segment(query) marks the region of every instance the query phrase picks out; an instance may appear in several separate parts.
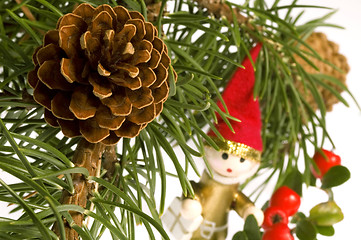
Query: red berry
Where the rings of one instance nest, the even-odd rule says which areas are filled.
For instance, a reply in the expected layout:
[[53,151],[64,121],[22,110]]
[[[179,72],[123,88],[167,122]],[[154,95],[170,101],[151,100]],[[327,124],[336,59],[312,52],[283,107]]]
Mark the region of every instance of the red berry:
[[288,224],[288,217],[286,214],[280,207],[276,206],[269,206],[264,212],[264,221],[262,226],[265,230],[266,229],[270,228],[276,224],[281,223]]
[[281,223],[277,223],[279,224],[275,224],[272,228],[267,229],[263,235],[262,240],[294,240],[294,238],[290,231],[289,226],[288,228],[287,224]]
[[291,216],[295,214],[298,210],[300,206],[301,202],[300,196],[294,191],[288,187],[286,186],[282,186],[274,192],[270,200],[270,206],[276,206],[282,209],[287,215],[287,216]]
[[[312,174],[317,178],[323,179],[322,178],[325,174],[331,167],[336,166],[341,164],[341,160],[340,156],[337,155],[330,151],[323,149],[321,149],[324,154],[324,155],[320,152],[316,152],[314,156],[313,155],[313,159],[319,170],[318,172],[312,165],[311,167]],[[326,159],[325,157],[326,155]]]

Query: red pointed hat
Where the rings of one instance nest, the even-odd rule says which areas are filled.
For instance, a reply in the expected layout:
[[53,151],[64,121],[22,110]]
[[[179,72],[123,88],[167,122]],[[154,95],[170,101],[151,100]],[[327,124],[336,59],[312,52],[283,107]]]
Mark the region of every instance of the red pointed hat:
[[[253,92],[255,80],[255,72],[250,60],[247,56],[242,62],[243,68],[238,68],[226,87],[222,95],[224,101],[231,116],[232,116],[242,121],[241,122],[230,120],[234,133],[230,129],[220,116],[217,116],[218,120],[218,124],[215,125],[216,129],[219,131],[226,141],[224,142],[217,138],[214,132],[210,131],[208,134],[218,145],[222,150],[239,156],[247,159],[251,159],[256,161],[260,161],[263,148],[261,134],[261,127],[262,127],[259,100],[254,98]],[[253,62],[255,63],[261,48],[263,44],[258,43],[250,52]],[[220,102],[218,102],[218,106],[224,111],[224,108]]]

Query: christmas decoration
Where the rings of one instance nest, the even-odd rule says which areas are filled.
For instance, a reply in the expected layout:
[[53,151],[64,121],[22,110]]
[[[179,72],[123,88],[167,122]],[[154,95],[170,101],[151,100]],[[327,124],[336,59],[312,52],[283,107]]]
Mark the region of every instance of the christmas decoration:
[[288,224],[288,217],[284,210],[277,206],[269,206],[264,212],[264,221],[262,225],[263,228],[266,229],[272,228],[275,224],[280,223]]
[[[243,62],[244,69],[238,68],[234,75],[228,84],[222,95],[224,101],[231,115],[237,117],[242,122],[232,121],[233,132],[219,116],[216,128],[226,140],[222,141],[217,139],[215,134],[212,130],[208,133],[218,144],[220,152],[210,147],[206,148],[206,158],[211,167],[212,172],[204,172],[199,183],[192,183],[195,194],[194,200],[186,198],[182,201],[187,202],[178,213],[185,218],[189,215],[194,214],[196,206],[200,206],[201,210],[198,216],[190,218],[193,222],[202,216],[203,222],[199,222],[199,228],[193,233],[190,231],[178,232],[178,228],[174,229],[173,226],[182,224],[169,220],[172,216],[167,212],[163,218],[164,223],[174,235],[176,239],[225,239],[227,235],[227,224],[228,212],[232,209],[236,211],[241,217],[245,218],[249,215],[254,215],[259,225],[263,222],[263,212],[254,205],[243,193],[238,190],[239,183],[244,181],[255,173],[260,163],[260,159],[263,146],[260,134],[261,124],[259,106],[258,100],[255,100],[253,96],[254,76],[254,71],[252,63],[256,62],[259,53],[261,49],[261,44],[257,44],[250,52],[251,58],[246,58]],[[169,211],[173,211],[171,207]]]
[[314,168],[312,164],[311,168],[312,174],[317,178],[322,178],[328,171],[331,167],[340,165],[341,164],[341,160],[340,156],[337,155],[330,151],[323,149],[321,149],[322,152],[317,151],[313,157],[313,161],[314,160],[317,167],[317,169]]
[[[227,239],[316,239],[321,235],[332,236],[335,232],[334,225],[343,220],[344,215],[339,205],[340,201],[333,188],[340,188],[350,177],[350,171],[338,162],[330,165],[332,156],[318,151],[329,145],[336,147],[327,128],[326,114],[337,101],[348,106],[347,99],[354,99],[345,82],[349,69],[347,61],[338,48],[318,27],[335,26],[327,21],[332,12],[314,19],[307,18],[308,9],[331,11],[327,7],[307,5],[298,0],[288,4],[283,1],[271,1],[171,0],[109,0],[7,1],[0,1],[0,195],[0,239],[58,239],[62,240],[105,239],[172,239],[171,233],[179,239],[225,239],[229,223],[238,228],[233,236],[229,233]],[[315,189],[329,198],[321,202],[314,198],[310,209],[299,209],[300,198],[305,199],[304,191]],[[169,204],[171,189],[180,194],[177,187],[184,193]],[[233,209],[238,215],[236,221],[228,221],[228,214]],[[264,205],[265,214],[256,207]],[[190,182],[193,172],[197,180]],[[168,180],[175,176],[176,184]],[[261,200],[270,199],[269,205]]]
[[288,187],[287,186],[283,186],[279,188],[273,193],[273,194],[270,200],[270,206],[276,206],[281,208],[287,215],[287,216],[291,216],[295,214],[299,208],[301,203],[301,200],[299,195],[294,191]]
[[343,220],[344,217],[342,212],[340,208],[333,200],[327,202],[321,203],[313,207],[310,211],[310,217],[311,221],[314,221],[317,225],[322,226],[331,226]]
[[265,230],[262,240],[269,239],[278,239],[277,235],[281,239],[294,239],[288,227],[288,218],[294,215],[298,210],[300,206],[301,202],[300,196],[293,190],[286,186],[282,186],[273,193],[269,202],[269,206],[264,212],[265,220],[262,226]]
[[290,230],[287,225],[288,224],[281,223],[277,223],[271,228],[265,231],[264,236],[263,234],[262,240],[276,240],[274,239],[283,240],[293,240],[294,238],[290,232]]
[[122,6],[112,7],[104,5],[95,8],[88,4],[81,4],[71,13],[65,15],[59,19],[56,29],[48,31],[45,35],[43,45],[36,50],[32,57],[36,68],[28,73],[29,84],[34,90],[34,99],[46,108],[45,113],[45,120],[52,126],[56,127],[60,126],[64,135],[68,137],[82,136],[90,142],[94,143],[101,142],[108,145],[117,143],[121,137],[134,137],[163,110],[163,102],[167,99],[169,90],[168,75],[170,60],[167,54],[167,47],[158,36],[157,29],[138,12],[128,10]]

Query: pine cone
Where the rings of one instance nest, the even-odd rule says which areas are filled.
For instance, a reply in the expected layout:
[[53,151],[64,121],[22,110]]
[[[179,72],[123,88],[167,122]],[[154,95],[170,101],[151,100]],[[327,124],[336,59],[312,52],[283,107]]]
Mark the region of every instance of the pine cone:
[[[147,15],[148,21],[153,22],[154,22],[158,19],[160,10],[162,3],[163,2],[157,2],[149,1],[149,4],[146,0],[147,10]],[[166,11],[165,8],[164,11]],[[163,13],[164,15],[164,12]]]
[[95,8],[88,4],[81,4],[71,13],[65,15],[59,19],[55,30],[51,30],[45,34],[43,45],[36,49],[33,56],[35,67],[28,75],[28,82],[34,90],[33,97],[40,104],[45,107],[44,117],[47,123],[55,127],[59,126],[66,137],[82,136],[91,143],[101,142],[108,145],[117,143],[121,137],[131,138],[137,136],[141,130],[161,112],[169,91],[168,76],[170,61],[167,48],[161,39],[157,37],[157,29],[149,22],[145,22],[144,18],[140,13],[118,6],[113,8],[106,4]]
[[[338,68],[342,70],[341,72],[334,68],[328,64],[321,61],[315,58],[311,59],[314,64],[319,68],[319,72],[298,56],[295,56],[296,61],[301,64],[305,71],[311,74],[319,73],[331,76],[338,79],[342,83],[346,86],[346,76],[349,70],[349,65],[348,65],[346,57],[339,53],[339,49],[338,45],[333,42],[328,40],[325,34],[316,32],[314,32],[307,38],[306,43],[311,47],[324,59],[334,65]],[[327,111],[331,111],[334,104],[339,101],[337,97],[332,93],[330,91],[319,85],[318,84],[317,88],[324,101]],[[318,107],[317,103],[314,98],[310,91],[305,91],[302,81],[296,81],[295,85],[300,91],[312,108],[316,110]],[[325,82],[340,93],[343,89],[331,82],[325,79],[324,82]],[[310,52],[305,46],[301,46],[299,50],[306,51]]]

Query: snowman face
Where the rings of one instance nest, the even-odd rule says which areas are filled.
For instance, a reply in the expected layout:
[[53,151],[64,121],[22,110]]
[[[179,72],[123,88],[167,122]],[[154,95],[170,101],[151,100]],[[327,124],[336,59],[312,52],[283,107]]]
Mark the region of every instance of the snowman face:
[[242,179],[246,179],[256,173],[260,163],[258,162],[242,158],[238,156],[221,151],[217,151],[209,146],[205,151],[207,160],[214,171],[220,175],[231,178],[237,178],[242,176]]

